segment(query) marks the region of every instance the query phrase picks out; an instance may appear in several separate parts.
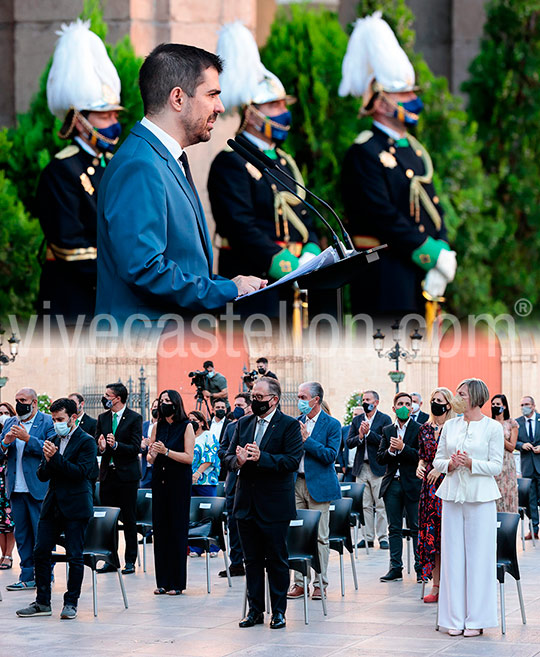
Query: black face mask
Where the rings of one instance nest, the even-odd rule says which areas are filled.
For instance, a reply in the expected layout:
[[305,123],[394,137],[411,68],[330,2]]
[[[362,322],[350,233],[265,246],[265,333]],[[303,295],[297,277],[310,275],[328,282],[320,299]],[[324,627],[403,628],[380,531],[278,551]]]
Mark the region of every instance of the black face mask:
[[151,411],[151,414],[154,419],[157,419],[158,415],[158,409],[156,408]]
[[266,368],[264,367],[258,367],[257,369],[259,373],[260,374],[264,374],[266,372]]
[[175,412],[175,408],[174,404],[165,402],[164,402],[160,404],[161,411],[164,417],[171,417]]
[[496,417],[504,412],[504,407],[502,406],[496,406],[492,405],[491,410],[492,414],[492,418],[495,419]]
[[363,408],[366,414],[370,412],[375,408],[374,404],[365,402],[362,405]]
[[439,417],[446,413],[448,409],[448,405],[446,404],[441,404],[437,402],[433,401],[431,403],[431,412],[435,417]]
[[105,396],[103,396],[101,400],[103,407],[107,410],[111,409],[113,405],[113,402]]
[[251,405],[253,414],[257,416],[262,416],[270,410],[270,401],[260,401],[253,399]]
[[32,410],[32,404],[30,403],[23,403],[19,401],[16,401],[16,411],[17,415],[21,418],[24,418],[30,414]]
[[224,418],[226,415],[226,410],[222,409],[219,409],[215,411],[215,414],[216,418],[220,419],[220,420]]
[[193,428],[195,433],[199,430],[200,426],[200,425],[197,421],[193,420],[190,421],[190,422]]

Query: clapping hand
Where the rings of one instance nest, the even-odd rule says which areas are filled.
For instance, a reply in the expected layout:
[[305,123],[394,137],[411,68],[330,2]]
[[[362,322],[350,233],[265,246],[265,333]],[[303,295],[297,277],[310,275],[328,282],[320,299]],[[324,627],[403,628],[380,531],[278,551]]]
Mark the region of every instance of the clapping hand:
[[236,450],[237,464],[240,468],[241,467],[246,463],[248,455],[246,448],[239,446],[237,446]]
[[260,450],[258,444],[254,442],[252,443],[248,443],[246,446],[247,456],[247,460],[256,461],[258,461],[260,457]]
[[166,447],[162,441],[156,441],[149,448],[153,455],[154,454],[164,454],[168,451]]
[[22,426],[18,425],[15,425],[11,427],[10,432],[11,434],[12,432],[15,437],[15,438],[19,439],[25,442],[28,442],[30,437],[28,433]]
[[399,452],[403,450],[404,444],[403,440],[397,437],[391,437],[390,440],[390,450],[394,452]]
[[48,440],[44,441],[43,449],[43,453],[45,458],[48,463],[50,460],[58,450],[58,449],[55,444]]
[[116,442],[114,434],[110,433],[108,435],[107,433],[106,441],[108,445],[113,449]]
[[303,442],[305,442],[309,436],[308,435],[307,429],[305,425],[305,423],[299,421],[301,432],[301,434]]
[[359,430],[359,435],[362,440],[370,431],[370,427],[369,422],[365,421],[362,421]]
[[107,444],[105,437],[101,434],[98,439],[98,446],[99,450],[101,453],[105,451]]

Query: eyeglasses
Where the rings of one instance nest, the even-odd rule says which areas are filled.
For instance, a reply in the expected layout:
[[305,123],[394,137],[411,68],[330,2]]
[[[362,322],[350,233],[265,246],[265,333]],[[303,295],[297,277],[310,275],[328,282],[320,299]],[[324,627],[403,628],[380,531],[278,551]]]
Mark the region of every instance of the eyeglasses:
[[268,394],[270,395],[262,395],[258,394],[260,395],[252,395],[252,399],[258,401],[264,401],[265,396],[270,398],[274,396],[275,395]]

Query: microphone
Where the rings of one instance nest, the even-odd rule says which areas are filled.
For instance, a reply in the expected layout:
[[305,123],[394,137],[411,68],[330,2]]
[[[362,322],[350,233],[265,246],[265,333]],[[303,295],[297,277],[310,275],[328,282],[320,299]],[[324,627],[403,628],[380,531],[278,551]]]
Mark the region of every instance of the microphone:
[[253,144],[253,143],[242,134],[236,135],[236,142],[241,144],[247,150],[258,159],[269,169],[276,169],[281,174],[291,180],[314,198],[330,211],[336,219],[340,228],[343,239],[347,249],[355,250],[353,243],[340,218],[330,204],[318,196],[308,188],[303,185],[287,172],[277,166],[277,161],[270,158]]
[[315,209],[311,204],[304,200],[288,185],[265,166],[262,161],[257,158],[240,144],[232,139],[228,139],[227,143],[230,148],[260,171],[266,174],[281,185],[291,193],[318,216],[331,233],[334,241],[334,246],[337,252],[339,259],[342,260],[346,258],[345,253],[337,235],[333,228],[320,212]]

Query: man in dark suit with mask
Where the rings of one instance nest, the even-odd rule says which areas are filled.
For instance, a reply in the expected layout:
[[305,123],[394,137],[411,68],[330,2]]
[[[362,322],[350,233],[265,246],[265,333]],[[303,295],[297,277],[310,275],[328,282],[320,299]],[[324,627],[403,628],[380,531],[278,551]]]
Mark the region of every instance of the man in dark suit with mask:
[[[137,554],[136,507],[138,485],[141,477],[140,456],[142,437],[142,416],[126,406],[128,393],[126,388],[121,382],[107,385],[102,402],[107,411],[99,415],[96,430],[98,449],[101,459],[99,478],[100,484],[100,498],[103,505],[120,507],[126,545],[124,574],[131,574],[135,572],[135,562]],[[115,569],[109,566],[105,566],[97,572],[108,572]]]
[[417,581],[421,581],[421,574],[417,551],[418,525],[418,506],[421,482],[415,475],[418,462],[418,433],[421,425],[410,419],[412,399],[408,393],[402,392],[395,395],[393,403],[393,409],[396,415],[396,422],[387,426],[382,429],[382,437],[377,455],[378,464],[386,465],[386,471],[381,485],[380,496],[384,499],[389,527],[390,559],[390,568],[387,574],[381,577],[380,581],[401,581],[402,577],[403,516],[406,511],[407,523],[412,535],[415,557],[415,569],[417,573]]
[[[538,504],[540,500],[540,415],[536,410],[534,399],[530,396],[524,396],[521,401],[522,417],[517,418],[518,427],[518,436],[516,446],[521,455],[521,468],[522,476],[531,479],[531,484],[529,501],[534,535],[538,539],[539,521]],[[532,536],[530,532],[525,536],[525,540],[531,540]]]
[[44,441],[42,460],[37,472],[38,480],[48,483],[48,491],[42,504],[34,552],[35,576],[37,591],[36,601],[16,612],[19,617],[26,617],[51,615],[51,556],[60,533],[64,533],[69,572],[63,608],[60,617],[64,619],[74,619],[77,614],[77,606],[84,574],[83,548],[86,528],[92,515],[92,475],[96,460],[96,446],[94,438],[77,426],[77,404],[69,398],[61,398],[51,404],[50,409],[57,437]]
[[277,409],[281,395],[281,387],[277,380],[263,377],[256,382],[252,394],[252,407],[253,415],[239,420],[224,461],[230,471],[239,470],[234,507],[234,516],[237,522],[244,555],[249,606],[249,614],[239,623],[240,627],[250,627],[264,622],[265,601],[264,597],[265,565],[268,573],[272,610],[271,629],[285,628],[285,616],[289,579],[288,556],[286,541],[289,521],[296,517],[293,473],[297,471],[303,452],[303,444],[299,423],[293,418],[285,415]]
[[[391,418],[378,410],[379,396],[376,391],[368,390],[363,393],[362,400],[362,405],[364,412],[353,418],[347,439],[348,449],[357,448],[352,469],[352,473],[357,483],[366,483],[363,500],[366,527],[366,538],[368,542],[368,547],[373,547],[375,532],[381,549],[388,549],[387,521],[384,503],[380,496],[380,488],[385,471],[385,467],[377,462],[377,454],[381,439],[383,427],[393,424]],[[373,509],[374,505],[376,510],[376,528]],[[358,547],[366,547],[363,539]]]

